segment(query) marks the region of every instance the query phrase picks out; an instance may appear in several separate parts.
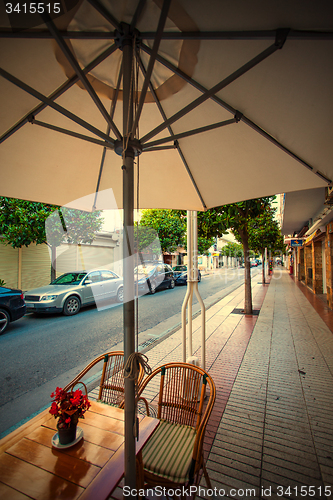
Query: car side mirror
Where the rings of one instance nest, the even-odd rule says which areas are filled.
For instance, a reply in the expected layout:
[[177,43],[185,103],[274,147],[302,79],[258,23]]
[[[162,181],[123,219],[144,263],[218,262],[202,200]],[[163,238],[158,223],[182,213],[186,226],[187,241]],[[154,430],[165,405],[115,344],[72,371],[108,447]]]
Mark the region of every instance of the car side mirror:
[[88,279],[86,280],[85,280],[84,284],[87,285],[91,284],[92,282],[92,280]]

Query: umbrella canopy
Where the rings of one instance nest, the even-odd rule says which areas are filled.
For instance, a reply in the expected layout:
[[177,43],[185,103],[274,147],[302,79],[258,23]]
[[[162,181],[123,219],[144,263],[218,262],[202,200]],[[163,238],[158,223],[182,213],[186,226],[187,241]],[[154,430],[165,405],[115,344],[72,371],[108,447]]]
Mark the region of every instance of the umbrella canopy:
[[[170,6],[160,0],[100,1],[72,1],[73,8],[60,16],[25,15],[23,27],[15,13],[1,13],[0,86],[0,121],[1,195],[63,205],[98,190],[112,188],[118,207],[122,206],[122,161],[114,151],[122,152],[123,96],[122,60],[124,43],[134,43],[137,53],[130,76],[135,85],[133,96],[139,107],[136,132],[139,173],[139,201],[140,208],[172,208],[200,210],[218,205],[281,192],[323,187],[333,178],[332,156],[333,86],[333,6],[331,1],[289,0],[268,3],[264,0],[224,2],[209,0],[204,5],[198,0],[172,0]],[[105,145],[106,153],[101,169],[102,150]],[[126,31],[133,32],[128,42]]]

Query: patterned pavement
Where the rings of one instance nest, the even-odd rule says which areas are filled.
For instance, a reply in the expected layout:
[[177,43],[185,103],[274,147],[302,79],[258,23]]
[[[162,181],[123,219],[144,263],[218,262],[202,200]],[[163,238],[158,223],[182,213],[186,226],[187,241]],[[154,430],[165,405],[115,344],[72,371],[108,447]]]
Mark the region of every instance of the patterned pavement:
[[[217,389],[216,403],[207,428],[204,447],[208,472],[212,482],[213,490],[205,490],[205,479],[201,480],[198,496],[205,499],[227,496],[237,499],[252,498],[312,498],[321,499],[333,497],[333,314],[321,300],[310,294],[304,286],[294,281],[284,269],[276,268],[269,285],[261,285],[253,278],[253,307],[261,312],[255,316],[244,316],[233,311],[243,307],[244,291],[243,285],[211,307],[206,313],[206,368],[214,379]],[[177,331],[147,353],[152,369],[166,362],[182,360],[181,331]],[[201,321],[200,316],[193,321],[193,346],[195,355],[200,359]],[[111,497],[120,499],[123,491],[119,487]]]

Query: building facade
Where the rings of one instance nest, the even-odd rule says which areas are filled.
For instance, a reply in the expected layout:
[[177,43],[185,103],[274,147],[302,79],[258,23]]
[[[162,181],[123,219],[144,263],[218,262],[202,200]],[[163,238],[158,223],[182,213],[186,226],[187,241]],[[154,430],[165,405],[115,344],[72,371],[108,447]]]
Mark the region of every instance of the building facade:
[[286,236],[285,241],[288,246],[288,267],[290,274],[303,283],[315,294],[323,296],[329,307],[333,309],[333,255],[332,251],[333,239],[333,222],[332,197],[330,191],[324,188],[284,194],[283,201],[284,205],[282,231]]
[[[23,247],[18,249],[5,244],[4,242],[0,242],[0,279],[4,281],[9,288],[18,288],[24,291],[49,284],[51,279],[51,252],[49,247],[45,244],[32,244],[27,247]],[[63,244],[56,248],[56,259],[55,266],[57,277],[66,272],[80,270],[88,270],[96,268],[101,268],[114,270],[117,274],[122,275],[122,233],[113,233],[101,232],[96,235],[94,241],[90,244],[73,245],[67,244]]]

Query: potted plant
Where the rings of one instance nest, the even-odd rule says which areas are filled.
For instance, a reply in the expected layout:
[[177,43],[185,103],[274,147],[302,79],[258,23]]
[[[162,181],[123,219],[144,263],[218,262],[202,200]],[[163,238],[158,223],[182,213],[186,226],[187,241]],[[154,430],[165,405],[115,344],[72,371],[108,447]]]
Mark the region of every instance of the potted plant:
[[68,393],[61,388],[57,387],[54,393],[50,394],[53,400],[49,412],[56,418],[58,418],[57,426],[60,445],[68,444],[75,440],[76,436],[76,430],[79,417],[80,418],[84,418],[84,413],[89,409],[90,405],[87,395],[87,390],[85,384],[78,382],[83,385],[85,389],[85,393],[84,395],[80,389],[74,390],[74,385]]

